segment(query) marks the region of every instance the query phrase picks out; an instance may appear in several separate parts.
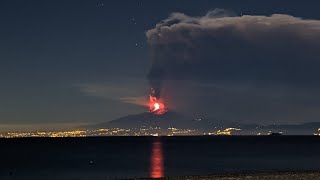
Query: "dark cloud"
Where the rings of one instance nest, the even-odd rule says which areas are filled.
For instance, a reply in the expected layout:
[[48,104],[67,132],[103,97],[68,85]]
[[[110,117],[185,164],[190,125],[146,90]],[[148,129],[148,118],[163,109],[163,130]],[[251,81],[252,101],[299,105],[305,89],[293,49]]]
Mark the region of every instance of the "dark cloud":
[[[255,16],[251,15],[237,16],[229,12],[219,9],[210,12],[201,17],[191,17],[181,13],[173,13],[166,19],[157,24],[155,28],[147,31],[146,35],[152,52],[152,66],[148,75],[151,85],[156,88],[160,95],[163,84],[170,80],[187,80],[207,83],[226,84],[248,84],[252,87],[260,86],[258,91],[255,87],[254,93],[263,94],[263,98],[247,94],[247,100],[240,98],[244,94],[237,92],[230,93],[225,91],[218,97],[220,101],[230,103],[233,99],[239,104],[251,104],[257,117],[275,112],[270,99],[261,89],[285,86],[290,89],[303,86],[305,92],[318,87],[318,80],[320,76],[320,50],[320,21],[303,19],[283,14],[274,14],[270,16]],[[302,106],[301,102],[285,97],[277,107],[290,104],[290,108],[297,104],[296,108]],[[233,105],[233,109],[244,110],[238,105]],[[211,90],[211,98],[219,93]],[[263,111],[267,106],[271,106],[267,112]],[[192,94],[200,93],[193,88]],[[256,110],[257,105],[261,106],[261,110]],[[248,109],[241,112],[248,113]]]

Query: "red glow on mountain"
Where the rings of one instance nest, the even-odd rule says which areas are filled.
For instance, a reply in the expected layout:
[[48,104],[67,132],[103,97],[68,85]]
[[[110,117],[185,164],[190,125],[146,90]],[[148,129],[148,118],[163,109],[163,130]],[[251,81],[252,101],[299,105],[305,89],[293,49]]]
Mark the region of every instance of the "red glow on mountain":
[[157,99],[157,98],[150,95],[149,100],[150,98],[149,107],[150,112],[155,113],[153,114],[161,115],[167,112],[167,109],[165,105],[162,101]]
[[157,115],[161,115],[166,113],[167,112],[167,108],[165,104],[161,99],[157,99],[154,95],[154,92],[152,88],[151,91],[151,92],[149,96],[149,110],[150,112],[155,114]]

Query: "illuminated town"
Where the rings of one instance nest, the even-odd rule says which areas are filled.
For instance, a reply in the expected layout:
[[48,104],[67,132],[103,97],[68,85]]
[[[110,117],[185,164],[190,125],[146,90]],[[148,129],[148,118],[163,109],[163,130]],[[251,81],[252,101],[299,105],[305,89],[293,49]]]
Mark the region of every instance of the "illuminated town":
[[16,132],[0,133],[0,138],[12,138],[35,137],[84,137],[107,136],[169,136],[202,135],[232,135],[232,131],[233,132],[241,129],[233,128],[229,128],[222,130],[218,130],[214,132],[210,132],[204,133],[202,131],[194,129],[180,129],[172,127],[166,129],[162,129],[159,127],[142,127],[138,129],[111,128],[109,129],[79,130],[65,131],[46,131],[24,132]]
[[[45,131],[23,132],[14,132],[0,133],[0,138],[13,138],[36,137],[87,137],[110,136],[194,136],[201,135],[210,136],[221,135],[225,136],[236,135],[248,135],[248,133],[241,133],[242,130],[239,128],[231,128],[219,129],[212,131],[204,132],[203,130],[193,129],[180,129],[172,127],[166,129],[158,127],[143,127],[139,128],[117,128],[84,130],[57,131]],[[270,130],[269,132],[259,133],[252,133],[249,135],[271,135]],[[320,137],[320,128],[312,134]]]

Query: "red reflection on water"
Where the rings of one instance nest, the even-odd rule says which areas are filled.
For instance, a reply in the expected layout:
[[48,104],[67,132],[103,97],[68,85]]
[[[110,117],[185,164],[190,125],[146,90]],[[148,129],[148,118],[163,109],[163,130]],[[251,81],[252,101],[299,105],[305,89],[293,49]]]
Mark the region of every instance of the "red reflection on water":
[[163,162],[162,145],[160,139],[157,138],[153,143],[152,151],[151,156],[151,169],[150,174],[151,178],[159,178],[164,177],[163,166]]

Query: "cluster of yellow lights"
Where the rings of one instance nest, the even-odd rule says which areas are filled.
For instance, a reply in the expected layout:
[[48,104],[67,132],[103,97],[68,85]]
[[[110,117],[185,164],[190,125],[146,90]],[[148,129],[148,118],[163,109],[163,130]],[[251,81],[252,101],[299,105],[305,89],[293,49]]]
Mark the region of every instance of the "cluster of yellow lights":
[[31,137],[78,137],[97,136],[108,136],[117,135],[121,133],[125,135],[132,130],[129,129],[111,128],[113,129],[103,129],[87,130],[83,130],[63,131],[47,131],[27,132],[14,132],[4,133],[0,134],[0,138],[12,138]]
[[196,130],[192,129],[178,129],[173,127],[169,127],[171,128],[168,128],[168,136],[172,136],[183,135],[193,135]]
[[[217,135],[232,135],[232,132],[235,131],[239,131],[242,129],[236,128],[227,128],[223,130],[219,130],[214,134]],[[211,135],[211,133],[208,134]]]
[[121,128],[100,129],[88,130],[84,130],[62,131],[48,131],[26,132],[16,132],[4,133],[0,133],[0,138],[14,138],[35,137],[80,137],[103,136],[159,136],[159,135],[163,136],[167,136],[190,135],[196,135],[197,130],[195,129],[181,129],[173,127],[168,128],[166,129],[162,129],[159,127],[148,127],[142,126],[144,127],[136,128],[130,128],[132,129],[126,128],[127,129]]
[[53,132],[48,131],[28,132],[14,132],[2,134],[1,133],[0,137],[5,138],[11,138],[28,137],[85,137],[87,133],[86,131],[82,130],[77,130],[73,131],[69,131]]
[[[101,129],[89,130],[85,130],[63,131],[59,131],[55,132],[51,131],[26,132],[18,132],[4,133],[0,133],[0,138],[9,138],[30,137],[77,137],[100,136],[160,136],[158,135],[164,136],[168,136],[191,135],[198,135],[199,131],[196,129],[181,129],[174,127],[170,127],[166,129],[162,129],[159,127],[146,127],[144,126],[139,128],[130,128],[132,129],[126,128],[127,129],[119,128]],[[235,131],[240,131],[240,128],[228,128],[224,129],[220,129],[213,132],[208,133],[204,133],[204,135],[233,135]],[[319,127],[313,135],[320,136],[320,129]],[[256,135],[262,135],[260,132]]]

